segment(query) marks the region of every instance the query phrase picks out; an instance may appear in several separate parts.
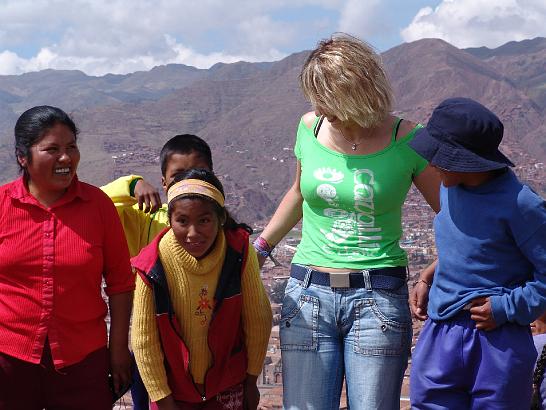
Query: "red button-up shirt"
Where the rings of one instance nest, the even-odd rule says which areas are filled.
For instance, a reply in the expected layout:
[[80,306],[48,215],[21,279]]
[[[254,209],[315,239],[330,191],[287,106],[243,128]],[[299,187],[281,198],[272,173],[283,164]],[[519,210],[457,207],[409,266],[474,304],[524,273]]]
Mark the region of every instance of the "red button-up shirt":
[[99,189],[75,179],[63,197],[49,208],[44,207],[29,193],[23,178],[0,187],[0,352],[33,363],[39,363],[47,336],[50,345],[55,367],[60,368],[79,362],[88,354],[106,345],[107,339],[105,319],[107,308],[101,294],[102,278],[106,284],[105,291],[107,295],[132,291],[134,287],[134,276],[131,272],[127,244],[116,210],[110,199]]

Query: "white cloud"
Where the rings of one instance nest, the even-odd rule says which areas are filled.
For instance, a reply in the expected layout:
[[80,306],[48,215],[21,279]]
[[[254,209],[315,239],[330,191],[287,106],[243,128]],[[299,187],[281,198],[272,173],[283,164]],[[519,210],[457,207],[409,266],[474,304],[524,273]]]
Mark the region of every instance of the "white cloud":
[[[205,68],[217,62],[252,61],[269,61],[281,58],[289,53],[309,48],[336,30],[348,32],[376,44],[399,42],[398,37],[395,0],[181,0],[0,0],[0,74],[16,74],[48,68],[82,70],[88,74],[123,73],[149,69],[160,64],[179,63]],[[517,0],[456,0],[444,0],[436,9],[423,8],[402,34],[406,41],[424,37],[439,37],[459,46],[480,45],[497,45],[505,41],[544,35],[546,4],[543,0],[526,0],[524,8]],[[404,7],[406,13],[414,1],[422,5],[424,0],[407,0]]]
[[49,68],[56,69],[78,69],[90,75],[103,75],[107,73],[126,73],[150,69],[156,66],[174,63],[185,64],[200,68],[207,68],[218,62],[231,63],[239,61],[246,61],[250,62],[279,60],[285,55],[274,49],[266,50],[262,53],[257,55],[243,54],[227,54],[220,52],[214,52],[207,54],[201,54],[190,48],[178,43],[172,38],[166,35],[164,43],[168,46],[169,52],[167,57],[147,55],[137,55],[115,58],[102,56],[96,57],[70,56],[62,55],[48,48],[41,49],[36,56],[28,59],[22,58],[10,51],[0,52],[0,75],[18,74],[24,72],[37,71]]
[[423,38],[440,38],[460,48],[480,46],[497,47],[509,41],[517,41],[546,35],[546,2],[539,0],[444,0],[435,8],[428,7],[420,9],[409,26],[401,30],[401,35],[405,42],[413,41]]
[[21,66],[24,62],[24,60],[18,57],[18,55],[10,51],[5,51],[0,54],[0,75],[4,75],[22,72]]
[[[295,27],[289,23],[272,20],[268,15],[257,15],[247,20],[241,21],[237,26],[238,38],[242,41],[244,41],[245,47],[248,51],[259,54],[264,50],[272,49],[272,45],[283,46],[289,45],[298,33]],[[276,53],[275,49],[270,51]]]
[[339,31],[350,33],[361,38],[366,38],[370,37],[377,32],[377,31],[382,19],[379,19],[381,2],[380,0],[369,0],[365,1],[359,0],[348,0],[342,9],[339,24]]
[[148,69],[158,64],[179,63],[205,68],[217,62],[250,61],[269,61],[283,57],[302,36],[307,26],[284,22],[284,17],[300,7],[320,7],[328,9],[339,7],[342,0],[281,0],[274,2],[267,0],[203,0],[192,2],[181,0],[2,0],[0,14],[0,74],[16,74],[41,68],[79,69],[89,74],[122,73]]
[[58,56],[49,49],[45,48],[39,51],[35,57],[28,59],[21,58],[17,54],[10,51],[5,51],[0,53],[0,75],[6,75],[24,72],[41,70],[49,68],[55,68],[51,66],[53,65]]

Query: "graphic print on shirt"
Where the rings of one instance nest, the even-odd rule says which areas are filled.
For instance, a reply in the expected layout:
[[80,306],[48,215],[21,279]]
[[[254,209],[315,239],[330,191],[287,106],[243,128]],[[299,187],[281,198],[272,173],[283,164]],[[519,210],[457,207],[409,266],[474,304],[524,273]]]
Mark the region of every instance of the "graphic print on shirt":
[[209,314],[212,310],[212,304],[208,296],[208,285],[204,285],[201,289],[199,295],[199,299],[197,303],[197,307],[194,313],[197,316],[201,317],[200,325],[207,326]]
[[[330,231],[322,228],[320,230],[328,242],[323,247],[324,253],[335,254],[352,259],[356,259],[368,255],[375,249],[380,247],[378,242],[382,239],[381,228],[375,226],[374,184],[375,180],[373,171],[366,169],[356,169],[347,180],[352,180],[353,205],[350,210],[343,209],[335,186],[343,183],[346,179],[346,175],[341,171],[327,167],[320,167],[313,172],[314,178],[319,182],[316,189],[317,195],[325,201],[329,206],[323,210],[323,215],[333,221]],[[351,246],[347,241],[350,237],[356,239],[357,246]]]
[[221,405],[221,410],[234,410],[242,408],[244,400],[243,395],[243,390],[239,384],[233,388],[223,392],[220,392],[216,397],[217,402]]

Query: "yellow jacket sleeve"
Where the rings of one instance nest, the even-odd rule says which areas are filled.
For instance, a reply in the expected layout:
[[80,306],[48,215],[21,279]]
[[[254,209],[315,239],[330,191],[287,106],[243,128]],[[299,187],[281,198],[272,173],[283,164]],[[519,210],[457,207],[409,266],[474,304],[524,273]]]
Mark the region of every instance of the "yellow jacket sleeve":
[[136,203],[136,199],[131,195],[131,185],[135,180],[142,179],[142,177],[137,175],[127,175],[119,178],[103,186],[101,186],[101,190],[107,194],[116,206],[132,206]]
[[242,311],[243,328],[248,358],[247,374],[257,376],[261,373],[268,345],[272,323],[272,313],[269,300],[260,277],[259,268],[256,253],[253,247],[249,246],[248,256],[241,283],[243,300]]
[[152,401],[157,401],[171,394],[166,373],[164,366],[164,356],[160,342],[160,338],[155,316],[155,308],[152,291],[137,274],[137,280],[134,301],[133,319],[131,331],[131,338],[132,346],[139,371],[147,391]]
[[139,209],[137,201],[131,194],[131,183],[142,177],[132,175],[119,178],[100,188],[113,200],[125,233],[131,257],[137,255],[141,249],[150,243],[161,230],[168,226],[167,207],[165,203],[156,213],[147,213]]

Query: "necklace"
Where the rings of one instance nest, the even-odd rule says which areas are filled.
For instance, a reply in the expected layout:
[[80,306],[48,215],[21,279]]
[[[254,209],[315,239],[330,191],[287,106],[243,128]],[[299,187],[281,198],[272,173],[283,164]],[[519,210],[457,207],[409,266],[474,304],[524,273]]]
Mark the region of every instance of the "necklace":
[[362,139],[360,142],[356,143],[346,138],[342,130],[340,128],[339,131],[342,137],[347,143],[351,144],[351,148],[354,152],[356,150],[358,146],[362,143]]

